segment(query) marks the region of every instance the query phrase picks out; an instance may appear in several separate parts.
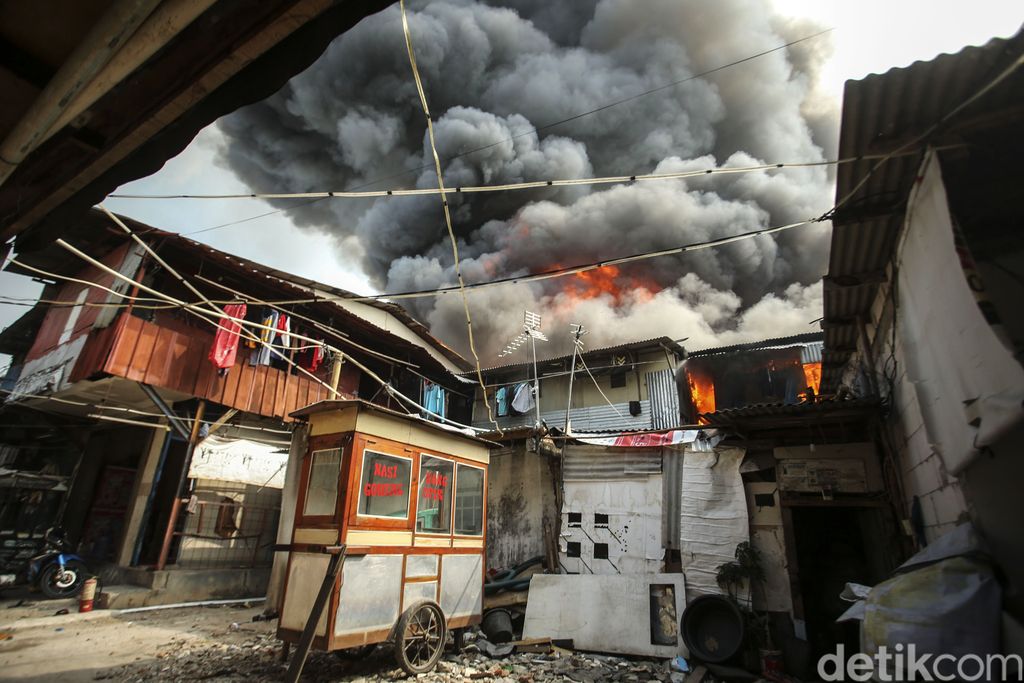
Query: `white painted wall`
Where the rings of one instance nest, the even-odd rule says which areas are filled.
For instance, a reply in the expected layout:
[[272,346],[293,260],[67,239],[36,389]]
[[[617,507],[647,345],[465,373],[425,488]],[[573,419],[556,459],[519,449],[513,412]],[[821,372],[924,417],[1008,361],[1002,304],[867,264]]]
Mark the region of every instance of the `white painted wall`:
[[[664,550],[662,542],[662,475],[636,479],[618,479],[610,481],[566,481],[564,485],[565,497],[559,546],[559,560],[568,572],[583,574],[622,574],[659,573],[663,567]],[[600,559],[595,557],[595,544],[607,544],[608,559]],[[568,557],[568,543],[580,543],[580,558]],[[595,513],[608,514],[608,525],[596,525]],[[580,513],[581,519],[578,526],[571,525],[569,513]]]

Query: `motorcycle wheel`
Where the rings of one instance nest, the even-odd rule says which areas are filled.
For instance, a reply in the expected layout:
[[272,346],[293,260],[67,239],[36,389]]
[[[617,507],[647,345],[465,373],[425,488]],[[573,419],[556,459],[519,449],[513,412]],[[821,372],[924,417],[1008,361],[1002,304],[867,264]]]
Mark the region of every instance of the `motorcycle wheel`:
[[67,598],[77,595],[80,590],[87,576],[87,569],[85,565],[76,561],[70,561],[65,564],[63,569],[56,563],[48,565],[41,573],[39,581],[39,588],[45,596],[52,599]]

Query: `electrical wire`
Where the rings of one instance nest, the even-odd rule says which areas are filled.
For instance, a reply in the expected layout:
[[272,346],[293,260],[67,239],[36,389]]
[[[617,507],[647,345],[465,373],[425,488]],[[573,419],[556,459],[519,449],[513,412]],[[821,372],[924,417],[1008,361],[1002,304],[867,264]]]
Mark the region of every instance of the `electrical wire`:
[[492,185],[418,188],[365,191],[318,191],[287,193],[186,194],[110,194],[109,198],[137,200],[230,200],[243,199],[278,200],[312,198],[321,199],[355,199],[441,195],[443,199],[449,194],[472,194],[515,191],[555,187],[605,185],[632,182],[663,181],[702,177],[741,174],[801,168],[809,168],[840,165],[868,159],[880,159],[889,155],[878,154],[840,159],[805,162],[781,162],[742,167],[721,166],[697,170],[578,178],[551,179]]
[[466,321],[469,347],[474,359],[479,385],[481,389],[489,420],[501,435],[502,431],[496,420],[488,398],[482,374],[481,363],[475,345],[471,316],[462,273],[457,241],[452,223],[443,177],[441,163],[437,150],[432,120],[417,64],[406,12],[405,0],[400,0],[400,8],[403,30],[409,61],[425,119],[437,177],[438,188],[441,200],[448,234],[452,249],[454,269],[460,290]]
[[591,372],[581,354],[577,356],[577,357],[600,394],[605,401],[615,412],[620,418],[624,417],[618,409],[608,398],[604,393],[596,379]]

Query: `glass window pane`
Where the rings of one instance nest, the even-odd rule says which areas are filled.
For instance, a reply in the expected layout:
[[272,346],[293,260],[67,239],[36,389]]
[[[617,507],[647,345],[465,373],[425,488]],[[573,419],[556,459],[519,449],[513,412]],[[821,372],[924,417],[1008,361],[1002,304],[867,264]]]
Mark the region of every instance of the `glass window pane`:
[[425,455],[421,457],[418,496],[416,530],[420,532],[449,534],[451,530],[451,503],[454,462]]
[[457,472],[456,487],[455,512],[455,533],[459,535],[483,535],[483,496],[484,470],[459,463]]
[[310,468],[303,513],[304,516],[333,516],[335,512],[338,492],[341,457],[341,449],[313,451]]
[[363,458],[358,513],[362,515],[405,519],[408,515],[409,499],[409,489],[411,482],[411,460],[365,449]]

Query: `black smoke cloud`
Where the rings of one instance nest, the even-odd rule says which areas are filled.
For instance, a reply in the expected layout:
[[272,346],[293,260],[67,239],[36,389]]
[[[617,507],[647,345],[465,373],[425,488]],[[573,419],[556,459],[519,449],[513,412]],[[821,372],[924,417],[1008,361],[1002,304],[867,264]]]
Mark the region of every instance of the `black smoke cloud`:
[[[818,68],[829,52],[826,36],[556,126],[547,125],[782,44],[821,28],[782,20],[766,2],[649,0],[497,1],[439,0],[410,3],[411,31],[449,187],[823,159],[834,154],[836,109],[814,96]],[[477,341],[485,366],[519,327],[523,308],[544,312],[554,352],[566,350],[567,322],[580,321],[592,328],[591,345],[652,336],[689,337],[692,348],[802,332],[819,315],[828,228],[817,225],[682,256],[656,259],[622,270],[622,293],[580,300],[562,280],[482,290],[469,295]],[[831,178],[826,166],[806,169],[593,188],[575,187],[451,197],[453,218],[467,283],[722,237],[820,214],[829,206]],[[257,192],[437,186],[423,118],[408,63],[397,5],[367,19],[335,41],[314,65],[269,99],[244,109],[219,122],[227,140],[222,161]],[[384,291],[431,288],[454,283],[452,253],[437,196],[372,200],[329,200],[289,211],[295,224],[323,232]],[[466,349],[464,313],[456,295],[407,304],[440,336]]]

